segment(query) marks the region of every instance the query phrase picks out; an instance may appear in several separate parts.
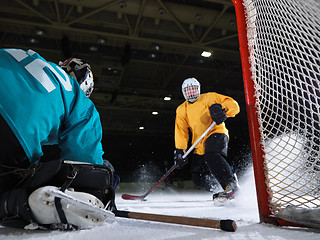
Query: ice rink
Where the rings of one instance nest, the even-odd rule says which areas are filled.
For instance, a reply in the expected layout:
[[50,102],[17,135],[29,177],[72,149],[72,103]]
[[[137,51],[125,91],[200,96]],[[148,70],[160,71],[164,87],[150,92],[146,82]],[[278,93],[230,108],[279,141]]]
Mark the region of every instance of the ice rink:
[[104,239],[117,240],[162,240],[166,239],[197,240],[219,239],[220,240],[260,240],[264,239],[281,240],[299,240],[303,239],[312,240],[320,239],[320,230],[313,229],[286,227],[279,227],[267,224],[259,223],[256,197],[254,185],[254,181],[252,169],[249,169],[241,180],[241,191],[236,199],[222,207],[214,206],[211,199],[212,194],[197,189],[183,190],[165,189],[161,191],[161,187],[147,196],[146,201],[136,201],[124,200],[120,197],[122,193],[127,193],[141,195],[144,191],[127,192],[130,190],[119,187],[116,196],[116,201],[118,210],[148,213],[215,219],[231,219],[236,221],[238,228],[236,232],[227,232],[217,229],[187,226],[123,218],[116,217],[108,221],[102,226],[87,230],[69,232],[53,231],[27,231],[18,229],[6,228],[0,228],[0,239],[7,240],[29,239],[42,240],[100,240]]

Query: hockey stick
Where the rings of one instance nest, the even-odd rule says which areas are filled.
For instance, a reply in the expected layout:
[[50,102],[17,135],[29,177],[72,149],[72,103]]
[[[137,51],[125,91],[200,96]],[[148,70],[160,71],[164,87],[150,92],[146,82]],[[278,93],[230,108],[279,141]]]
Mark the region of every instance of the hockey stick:
[[[122,198],[126,200],[144,200],[144,198],[152,192],[157,186],[161,184],[161,182],[169,176],[176,168],[177,167],[176,164],[174,164],[157,183],[144,194],[139,196],[128,194],[122,194]],[[213,127],[216,123],[214,121],[207,129],[199,138],[188,150],[182,157],[183,158],[185,158],[195,147],[203,138]]]
[[208,219],[196,218],[176,216],[163,215],[144,213],[133,212],[125,211],[120,211],[116,210],[112,212],[114,213],[116,217],[121,217],[135,219],[143,220],[160,222],[177,224],[193,226],[211,228],[215,228],[220,229],[225,231],[234,232],[237,230],[237,225],[235,221],[229,219],[227,220],[218,220]]
[[142,200],[140,201],[144,200],[144,198],[148,195],[166,178],[167,178],[167,177],[176,167],[176,165],[174,164],[157,183],[144,194],[139,196],[128,194],[122,194],[122,198],[126,200]]

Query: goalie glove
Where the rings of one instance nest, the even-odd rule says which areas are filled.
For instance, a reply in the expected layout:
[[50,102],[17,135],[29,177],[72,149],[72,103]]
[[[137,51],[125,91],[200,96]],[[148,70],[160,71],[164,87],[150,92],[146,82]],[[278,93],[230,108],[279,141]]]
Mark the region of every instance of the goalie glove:
[[177,168],[178,169],[180,169],[184,167],[188,162],[188,161],[187,157],[183,158],[183,156],[185,152],[185,150],[179,149],[175,149],[174,154],[174,161]]
[[217,103],[212,105],[209,108],[210,113],[212,120],[216,122],[217,125],[219,125],[223,123],[227,118],[225,109],[222,109],[222,105]]

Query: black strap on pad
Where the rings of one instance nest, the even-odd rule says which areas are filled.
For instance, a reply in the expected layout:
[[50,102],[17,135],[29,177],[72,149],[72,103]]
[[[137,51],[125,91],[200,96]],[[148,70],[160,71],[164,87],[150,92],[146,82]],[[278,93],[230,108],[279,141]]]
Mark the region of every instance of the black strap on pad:
[[[68,222],[65,215],[64,211],[62,207],[61,200],[61,198],[59,198],[55,197],[54,202],[55,200],[55,206],[59,217],[62,223],[67,224],[68,224]],[[63,193],[68,188],[77,175],[78,174],[78,170],[75,168],[74,167],[70,175],[68,175],[66,180],[60,189]]]
[[[88,193],[93,195],[103,202],[111,211],[114,206],[114,202],[115,196],[114,189],[112,188],[113,180],[113,171],[108,167],[103,165],[83,164],[78,164],[62,163],[61,167],[58,173],[55,177],[52,185],[57,186],[61,186],[60,190],[64,192],[68,187],[74,188],[74,190]],[[67,223],[67,220],[61,204],[61,198],[55,198],[55,203],[59,217],[62,223]]]

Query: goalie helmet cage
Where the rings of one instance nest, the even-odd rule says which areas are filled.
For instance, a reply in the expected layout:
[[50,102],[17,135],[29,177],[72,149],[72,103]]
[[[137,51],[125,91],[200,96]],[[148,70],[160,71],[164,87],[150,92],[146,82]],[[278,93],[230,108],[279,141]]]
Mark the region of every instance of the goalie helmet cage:
[[278,225],[307,226],[308,219],[301,221],[293,221],[300,216],[287,216],[284,220],[276,216],[289,206],[309,211],[319,209],[320,205],[320,125],[319,120],[320,112],[320,2],[316,0],[233,0],[236,13],[239,40],[250,137],[260,221]]

